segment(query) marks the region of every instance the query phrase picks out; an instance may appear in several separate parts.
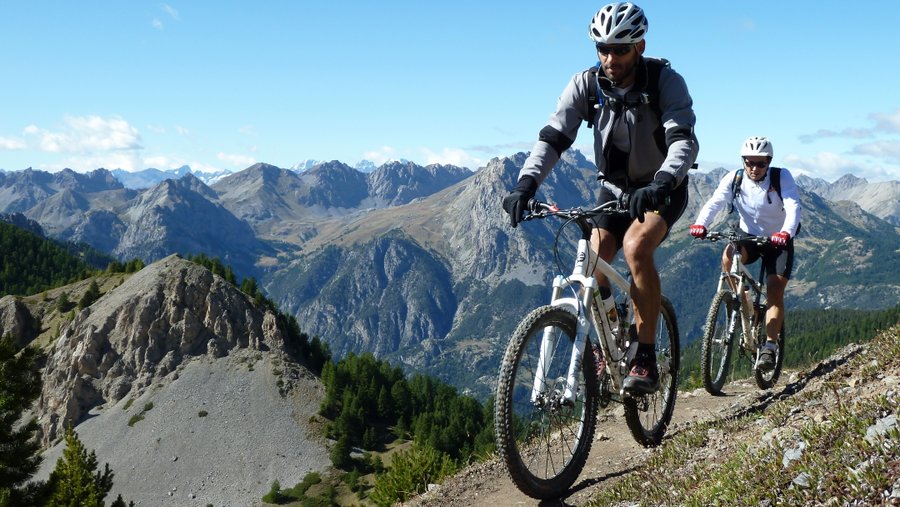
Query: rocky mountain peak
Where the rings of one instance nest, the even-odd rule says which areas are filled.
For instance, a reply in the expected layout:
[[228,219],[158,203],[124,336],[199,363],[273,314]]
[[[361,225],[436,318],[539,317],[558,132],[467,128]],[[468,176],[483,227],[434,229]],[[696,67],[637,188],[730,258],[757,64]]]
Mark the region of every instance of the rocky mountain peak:
[[80,312],[63,330],[49,355],[38,411],[45,446],[60,436],[66,424],[80,422],[93,407],[103,404],[113,404],[127,396],[139,396],[145,389],[169,375],[177,375],[178,366],[197,356],[222,357],[237,349],[283,350],[284,338],[272,312],[256,306],[236,287],[203,267],[173,255],[147,266]]
[[391,206],[409,203],[414,199],[428,196],[463,180],[473,174],[467,169],[449,165],[432,164],[424,167],[408,161],[391,161],[381,166],[367,176],[371,194],[376,200],[382,201],[387,205]]
[[125,187],[119,182],[111,172],[104,168],[100,168],[84,174],[76,172],[71,169],[66,168],[53,175],[53,187],[60,191],[65,189],[77,192],[97,192],[107,190],[121,189]]

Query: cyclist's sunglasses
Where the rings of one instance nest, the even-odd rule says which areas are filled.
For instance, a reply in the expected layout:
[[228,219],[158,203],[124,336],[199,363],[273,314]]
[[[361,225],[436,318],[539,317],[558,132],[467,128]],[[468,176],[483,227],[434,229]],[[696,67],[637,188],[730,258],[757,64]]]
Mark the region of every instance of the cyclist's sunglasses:
[[601,54],[605,56],[611,53],[617,56],[623,56],[631,52],[634,45],[633,44],[615,45],[610,45],[597,43],[596,46],[597,51]]
[[744,158],[744,162],[748,167],[759,168],[763,168],[767,167],[769,163],[765,160],[759,161],[753,161],[745,159]]

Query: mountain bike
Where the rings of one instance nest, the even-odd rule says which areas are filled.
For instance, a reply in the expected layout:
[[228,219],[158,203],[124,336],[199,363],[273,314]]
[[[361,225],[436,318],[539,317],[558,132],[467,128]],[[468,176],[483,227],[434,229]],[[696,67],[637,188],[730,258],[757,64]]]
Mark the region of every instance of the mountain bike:
[[[765,273],[762,261],[758,280],[753,278],[743,263],[737,241],[750,240],[761,247],[770,243],[768,238],[749,235],[734,229],[725,232],[709,232],[704,239],[714,242],[722,240],[728,241],[734,253],[730,271],[721,273],[716,291],[704,327],[701,357],[701,370],[704,387],[710,394],[719,395],[728,375],[733,353],[734,343],[738,342],[740,355],[750,361],[755,381],[759,388],[768,389],[775,385],[781,372],[785,348],[785,334],[783,321],[777,342],[778,347],[774,368],[770,371],[763,371],[756,367],[760,352],[766,341],[766,313],[768,306],[765,299],[766,287],[763,279]],[[749,299],[752,290],[754,300]]]
[[[561,233],[567,224],[576,224],[580,231],[572,274],[554,276],[550,304],[533,309],[520,323],[511,337],[502,360],[495,398],[495,431],[497,447],[512,480],[523,493],[538,499],[559,498],[574,483],[586,463],[596,430],[598,410],[615,402],[623,404],[626,423],[636,441],[645,446],[659,445],[670,422],[675,405],[680,353],[676,315],[669,300],[663,296],[656,332],[656,353],[661,387],[654,394],[635,396],[624,393],[621,387],[637,348],[636,326],[629,296],[630,282],[591,250],[589,243],[593,226],[592,218],[601,214],[628,215],[617,200],[589,209],[575,208],[563,210],[552,205],[532,200],[523,221],[556,217],[564,220],[556,236],[554,250],[559,272],[563,272],[559,251]],[[607,276],[616,299],[617,323],[594,296],[598,283],[593,275],[595,268]]]

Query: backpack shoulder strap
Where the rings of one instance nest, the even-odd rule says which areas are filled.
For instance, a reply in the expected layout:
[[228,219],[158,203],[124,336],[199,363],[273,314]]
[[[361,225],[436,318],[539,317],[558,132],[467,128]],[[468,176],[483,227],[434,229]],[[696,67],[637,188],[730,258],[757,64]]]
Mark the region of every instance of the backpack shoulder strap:
[[770,167],[770,182],[772,186],[776,192],[779,198],[783,201],[781,189],[780,179],[781,173],[781,168],[777,167]]
[[644,92],[648,98],[649,104],[658,117],[661,117],[661,110],[659,98],[659,87],[660,76],[663,68],[671,68],[670,62],[663,58],[645,57],[647,72],[647,83]]
[[599,61],[598,64],[584,71],[587,80],[588,100],[588,110],[584,113],[588,128],[593,128],[594,124],[593,120],[597,109],[600,104],[599,75]]
[[737,197],[738,192],[740,191],[740,186],[742,181],[744,169],[740,167],[736,172],[733,179],[731,186],[731,200],[728,205],[728,214],[732,213],[734,210],[734,201]]

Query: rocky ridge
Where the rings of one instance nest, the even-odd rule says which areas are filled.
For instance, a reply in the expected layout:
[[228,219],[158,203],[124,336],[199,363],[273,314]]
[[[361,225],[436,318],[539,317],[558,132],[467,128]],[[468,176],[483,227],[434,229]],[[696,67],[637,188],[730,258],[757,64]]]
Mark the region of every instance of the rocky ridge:
[[223,357],[235,349],[284,350],[284,336],[276,324],[276,316],[255,306],[234,286],[200,266],[175,256],[170,256],[144,268],[79,313],[61,332],[48,357],[38,412],[45,446],[60,437],[65,424],[78,424],[95,406],[115,404],[127,396],[136,397],[149,387],[176,371],[179,365],[194,357]]

